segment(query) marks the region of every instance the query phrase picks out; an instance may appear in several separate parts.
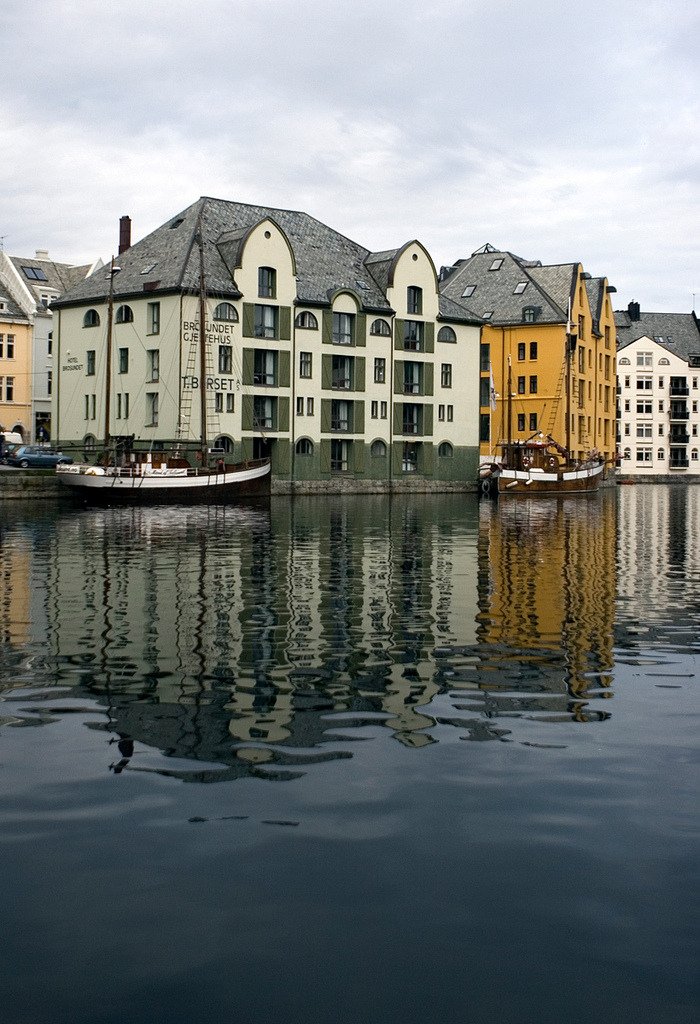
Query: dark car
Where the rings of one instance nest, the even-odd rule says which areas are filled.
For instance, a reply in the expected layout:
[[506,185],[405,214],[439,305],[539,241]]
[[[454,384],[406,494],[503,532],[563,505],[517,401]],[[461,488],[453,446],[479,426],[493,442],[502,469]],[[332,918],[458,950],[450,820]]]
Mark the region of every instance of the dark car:
[[21,445],[16,443],[8,443],[6,442],[3,447],[2,453],[0,457],[0,462],[7,465],[9,457],[14,454]]
[[56,452],[44,447],[23,445],[19,447],[7,456],[6,461],[8,465],[23,468],[45,468],[54,467],[59,464],[69,464],[74,461],[68,456],[60,452]]

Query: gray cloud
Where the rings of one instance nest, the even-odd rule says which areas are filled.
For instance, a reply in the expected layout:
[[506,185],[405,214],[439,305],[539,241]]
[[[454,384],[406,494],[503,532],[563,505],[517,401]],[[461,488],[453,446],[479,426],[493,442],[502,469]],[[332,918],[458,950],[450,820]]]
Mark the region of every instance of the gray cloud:
[[112,253],[119,214],[132,214],[136,238],[203,194],[305,210],[371,248],[385,248],[418,236],[439,264],[453,261],[487,241],[544,262],[579,259],[595,274],[606,274],[618,288],[620,305],[635,297],[646,308],[688,310],[694,288],[698,292],[698,76],[691,43],[699,27],[694,4],[678,0],[661,3],[591,0],[582,9],[547,0],[529,4],[500,0],[389,0],[336,9],[326,2],[218,0],[135,3],[5,0],[0,25],[6,44],[0,75],[0,134],[6,158],[0,170],[4,200],[0,226],[7,250],[21,255],[46,246],[58,258],[81,260]]

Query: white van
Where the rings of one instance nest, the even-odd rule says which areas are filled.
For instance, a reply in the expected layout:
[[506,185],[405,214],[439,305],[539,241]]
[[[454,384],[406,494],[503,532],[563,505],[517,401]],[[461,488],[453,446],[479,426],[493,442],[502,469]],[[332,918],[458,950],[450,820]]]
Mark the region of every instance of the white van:
[[6,445],[23,445],[25,442],[22,436],[19,432],[7,431],[2,432],[3,439]]

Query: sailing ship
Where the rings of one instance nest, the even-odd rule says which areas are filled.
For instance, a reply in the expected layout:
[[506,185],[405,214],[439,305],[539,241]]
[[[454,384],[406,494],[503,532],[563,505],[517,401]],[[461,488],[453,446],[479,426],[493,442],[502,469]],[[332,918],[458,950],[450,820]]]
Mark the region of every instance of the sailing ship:
[[[170,451],[135,452],[131,450],[131,439],[110,437],[112,339],[114,278],[119,269],[112,258],[110,266],[106,347],[106,384],[104,452],[95,464],[82,463],[56,466],[57,480],[88,501],[161,504],[226,503],[243,498],[270,494],[270,459],[266,458],[237,463],[227,463],[225,451],[210,448],[207,439],[207,411],[206,388],[199,387],[201,432],[194,454],[194,467],[188,458],[188,446],[182,442],[175,443]],[[206,299],[204,272],[202,227],[200,220],[197,235],[199,250],[199,317],[198,346],[200,382],[207,377],[205,325]]]
[[569,312],[569,328],[566,341],[565,376],[565,406],[566,442],[563,446],[550,435],[538,432],[525,441],[514,441],[512,437],[512,370],[510,357],[508,357],[507,404],[507,439],[499,445],[501,452],[500,459],[483,469],[481,477],[481,486],[483,494],[514,495],[549,495],[564,496],[595,492],[605,475],[606,463],[601,453],[594,449],[583,459],[576,460],[572,457],[570,432],[571,428],[571,374],[570,370],[571,352],[575,344],[575,336],[571,329],[571,318]]

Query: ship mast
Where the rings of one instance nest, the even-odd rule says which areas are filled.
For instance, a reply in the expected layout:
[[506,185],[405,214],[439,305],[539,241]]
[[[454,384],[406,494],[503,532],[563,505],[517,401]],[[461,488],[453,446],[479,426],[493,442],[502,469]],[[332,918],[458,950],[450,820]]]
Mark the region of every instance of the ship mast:
[[206,302],[202,224],[201,211],[200,214],[198,228],[199,262],[199,328],[200,358],[199,362],[200,390],[200,415],[201,427],[200,438],[202,466],[206,467],[208,463],[206,379],[207,370],[206,363],[206,339],[205,330]]
[[567,453],[567,459],[571,459],[571,353],[574,340],[573,328],[571,318],[571,299],[569,299],[566,339],[565,370],[565,445]]
[[111,257],[109,272],[109,282],[107,316],[106,355],[105,380],[105,418],[104,441],[105,452],[109,449],[110,437],[111,395],[112,365],[112,343],[114,292],[114,278],[121,268],[115,265],[114,257]]

